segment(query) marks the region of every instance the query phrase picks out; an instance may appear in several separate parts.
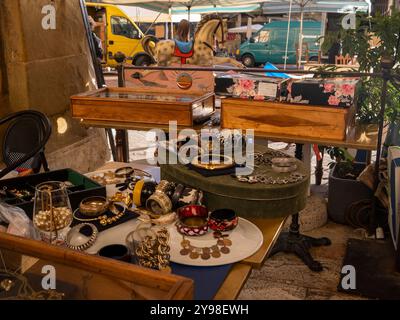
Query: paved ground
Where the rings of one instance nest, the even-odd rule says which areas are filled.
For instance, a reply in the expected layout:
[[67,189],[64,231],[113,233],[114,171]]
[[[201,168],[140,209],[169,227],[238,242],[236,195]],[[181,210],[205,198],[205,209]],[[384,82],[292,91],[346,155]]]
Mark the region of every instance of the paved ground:
[[238,299],[265,300],[298,300],[302,299],[311,300],[328,300],[343,299],[347,300],[362,299],[361,297],[338,292],[337,289],[342,262],[345,252],[347,239],[350,237],[355,238],[361,238],[361,231],[330,222],[324,226],[305,234],[317,237],[325,236],[331,239],[332,245],[328,247],[312,248],[311,252],[314,258],[318,260],[323,264],[324,268],[322,272],[318,273],[310,271],[295,255],[280,253],[268,259],[260,270],[253,270],[251,275],[241,293]]

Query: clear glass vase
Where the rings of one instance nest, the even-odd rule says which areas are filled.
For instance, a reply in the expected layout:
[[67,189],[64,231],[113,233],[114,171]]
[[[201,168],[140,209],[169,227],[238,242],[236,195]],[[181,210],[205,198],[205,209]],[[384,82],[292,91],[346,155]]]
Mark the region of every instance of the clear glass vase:
[[38,231],[43,241],[53,244],[62,245],[65,243],[65,238],[73,219],[72,211],[65,183],[53,181],[55,182],[47,182],[39,184],[36,188],[34,203],[33,222],[35,227]]
[[126,239],[126,243],[131,252],[133,258],[133,262],[143,267],[169,272],[170,272],[169,262],[170,264],[170,256],[169,233],[166,228],[156,226],[152,226],[147,223],[137,226],[137,229],[129,234]]

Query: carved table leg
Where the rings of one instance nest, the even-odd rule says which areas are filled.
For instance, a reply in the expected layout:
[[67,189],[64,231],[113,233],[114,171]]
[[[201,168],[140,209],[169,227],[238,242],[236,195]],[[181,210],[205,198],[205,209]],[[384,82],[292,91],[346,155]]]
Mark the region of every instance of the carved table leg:
[[294,214],[292,217],[292,221],[289,232],[282,233],[279,238],[277,242],[271,252],[270,256],[271,256],[279,252],[293,253],[297,255],[312,271],[322,271],[322,266],[320,262],[314,260],[309,252],[309,248],[316,246],[323,246],[330,245],[331,241],[327,238],[314,238],[300,234],[299,231],[298,214]]
[[[279,252],[293,253],[297,255],[312,271],[322,271],[323,268],[320,262],[314,260],[309,252],[309,248],[317,246],[326,246],[331,244],[331,241],[327,237],[319,238],[314,238],[300,234],[299,229],[299,214],[297,213],[291,216],[292,221],[290,227],[289,232],[285,232],[281,234],[275,245],[272,250],[270,256],[271,256]],[[296,158],[302,158],[302,153],[301,151],[302,145],[296,145]]]

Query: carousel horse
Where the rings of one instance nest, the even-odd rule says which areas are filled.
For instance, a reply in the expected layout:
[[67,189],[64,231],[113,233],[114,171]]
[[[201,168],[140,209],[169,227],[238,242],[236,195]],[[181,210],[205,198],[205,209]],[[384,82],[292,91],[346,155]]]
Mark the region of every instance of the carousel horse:
[[234,59],[227,57],[216,57],[213,47],[216,39],[218,46],[224,45],[227,34],[227,22],[219,16],[215,14],[205,15],[199,23],[196,29],[194,37],[194,43],[190,42],[188,43],[175,40],[163,40],[156,42],[153,36],[145,36],[142,40],[142,45],[145,51],[155,60],[157,65],[162,66],[167,66],[173,63],[177,63],[204,66],[212,66],[217,64],[230,63],[237,67],[243,68],[242,64]]

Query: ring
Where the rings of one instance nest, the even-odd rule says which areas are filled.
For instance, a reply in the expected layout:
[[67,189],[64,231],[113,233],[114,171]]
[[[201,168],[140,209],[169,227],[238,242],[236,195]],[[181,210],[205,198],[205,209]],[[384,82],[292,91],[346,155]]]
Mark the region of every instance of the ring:
[[[69,231],[66,237],[66,246],[70,249],[78,251],[83,251],[89,248],[94,244],[97,239],[98,234],[98,230],[95,225],[94,225],[90,223],[82,223],[75,226],[71,229]],[[80,245],[71,245],[71,241],[72,237],[79,233],[81,229],[86,226],[87,226],[91,228],[92,232],[91,236],[89,237],[88,241]]]

